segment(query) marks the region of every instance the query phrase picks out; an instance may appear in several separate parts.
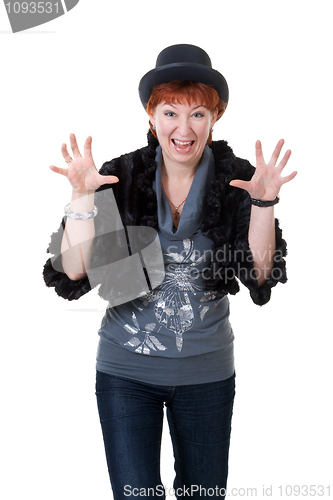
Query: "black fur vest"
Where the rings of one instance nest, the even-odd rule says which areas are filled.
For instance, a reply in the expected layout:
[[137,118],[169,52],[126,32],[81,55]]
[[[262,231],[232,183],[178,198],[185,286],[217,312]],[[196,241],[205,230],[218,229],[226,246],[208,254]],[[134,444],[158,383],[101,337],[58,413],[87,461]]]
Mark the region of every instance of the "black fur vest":
[[[286,253],[286,245],[276,219],[276,244],[275,265],[271,276],[260,288],[254,275],[252,256],[248,242],[248,234],[251,210],[250,197],[246,191],[229,186],[229,182],[233,179],[250,180],[254,172],[254,168],[248,161],[235,157],[232,150],[225,141],[213,141],[210,146],[215,160],[215,176],[206,200],[206,214],[200,229],[204,235],[213,241],[214,258],[211,264],[209,279],[206,280],[206,287],[219,292],[234,294],[239,291],[238,278],[249,290],[253,301],[258,305],[262,305],[269,301],[272,287],[279,282],[287,282],[284,257]],[[99,191],[112,188],[124,226],[138,225],[151,227],[158,230],[157,206],[156,194],[152,187],[157,165],[155,159],[158,142],[149,131],[148,136],[148,146],[105,163],[99,172],[104,175],[115,175],[120,179],[118,184],[102,186]],[[47,285],[54,286],[58,294],[70,300],[78,298],[91,289],[87,278],[73,282],[63,273],[59,273],[53,269],[49,259],[44,268],[44,278]],[[53,234],[49,251],[55,254],[59,251],[59,242]]]

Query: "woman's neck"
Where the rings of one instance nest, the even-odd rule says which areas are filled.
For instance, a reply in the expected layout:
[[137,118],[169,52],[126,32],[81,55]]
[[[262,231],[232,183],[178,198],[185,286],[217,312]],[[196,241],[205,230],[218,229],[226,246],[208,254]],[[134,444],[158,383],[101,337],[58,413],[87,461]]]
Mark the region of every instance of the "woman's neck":
[[191,168],[187,165],[165,163],[163,159],[161,167],[161,180],[163,189],[169,202],[174,225],[177,229],[184,206],[194,178],[197,168]]
[[162,170],[161,168],[162,177],[166,179],[172,179],[182,183],[182,182],[186,182],[193,179],[195,175],[196,171],[198,167],[198,163],[191,165],[171,162],[167,159],[162,156],[163,160],[162,161]]

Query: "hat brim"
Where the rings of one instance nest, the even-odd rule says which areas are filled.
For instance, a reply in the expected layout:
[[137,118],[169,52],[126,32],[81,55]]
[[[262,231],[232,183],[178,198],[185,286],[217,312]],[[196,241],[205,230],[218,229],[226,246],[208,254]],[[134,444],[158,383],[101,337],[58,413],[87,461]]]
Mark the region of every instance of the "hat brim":
[[154,86],[163,83],[174,81],[193,81],[213,86],[216,90],[220,98],[226,103],[228,103],[229,95],[228,85],[223,75],[217,71],[202,64],[188,63],[172,63],[174,64],[165,65],[152,70],[142,77],[139,86],[139,92],[140,98],[145,110]]

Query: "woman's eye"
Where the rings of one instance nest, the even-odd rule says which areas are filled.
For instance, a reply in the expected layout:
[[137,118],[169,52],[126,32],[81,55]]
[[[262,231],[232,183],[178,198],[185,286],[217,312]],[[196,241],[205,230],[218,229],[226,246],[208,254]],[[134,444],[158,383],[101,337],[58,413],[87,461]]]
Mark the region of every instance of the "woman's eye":
[[167,112],[166,111],[165,116],[171,117],[175,116],[175,113],[173,112]]
[[202,113],[198,112],[196,113],[195,113],[192,115],[196,118],[200,118],[204,116]]

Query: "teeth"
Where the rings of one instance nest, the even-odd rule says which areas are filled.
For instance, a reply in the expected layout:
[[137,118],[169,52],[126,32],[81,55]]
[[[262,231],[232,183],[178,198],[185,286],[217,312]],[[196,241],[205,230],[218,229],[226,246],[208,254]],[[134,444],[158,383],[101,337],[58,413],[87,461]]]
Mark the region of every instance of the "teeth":
[[193,142],[191,141],[185,142],[179,141],[175,139],[174,138],[174,142],[179,145],[183,146],[185,145],[189,145]]

